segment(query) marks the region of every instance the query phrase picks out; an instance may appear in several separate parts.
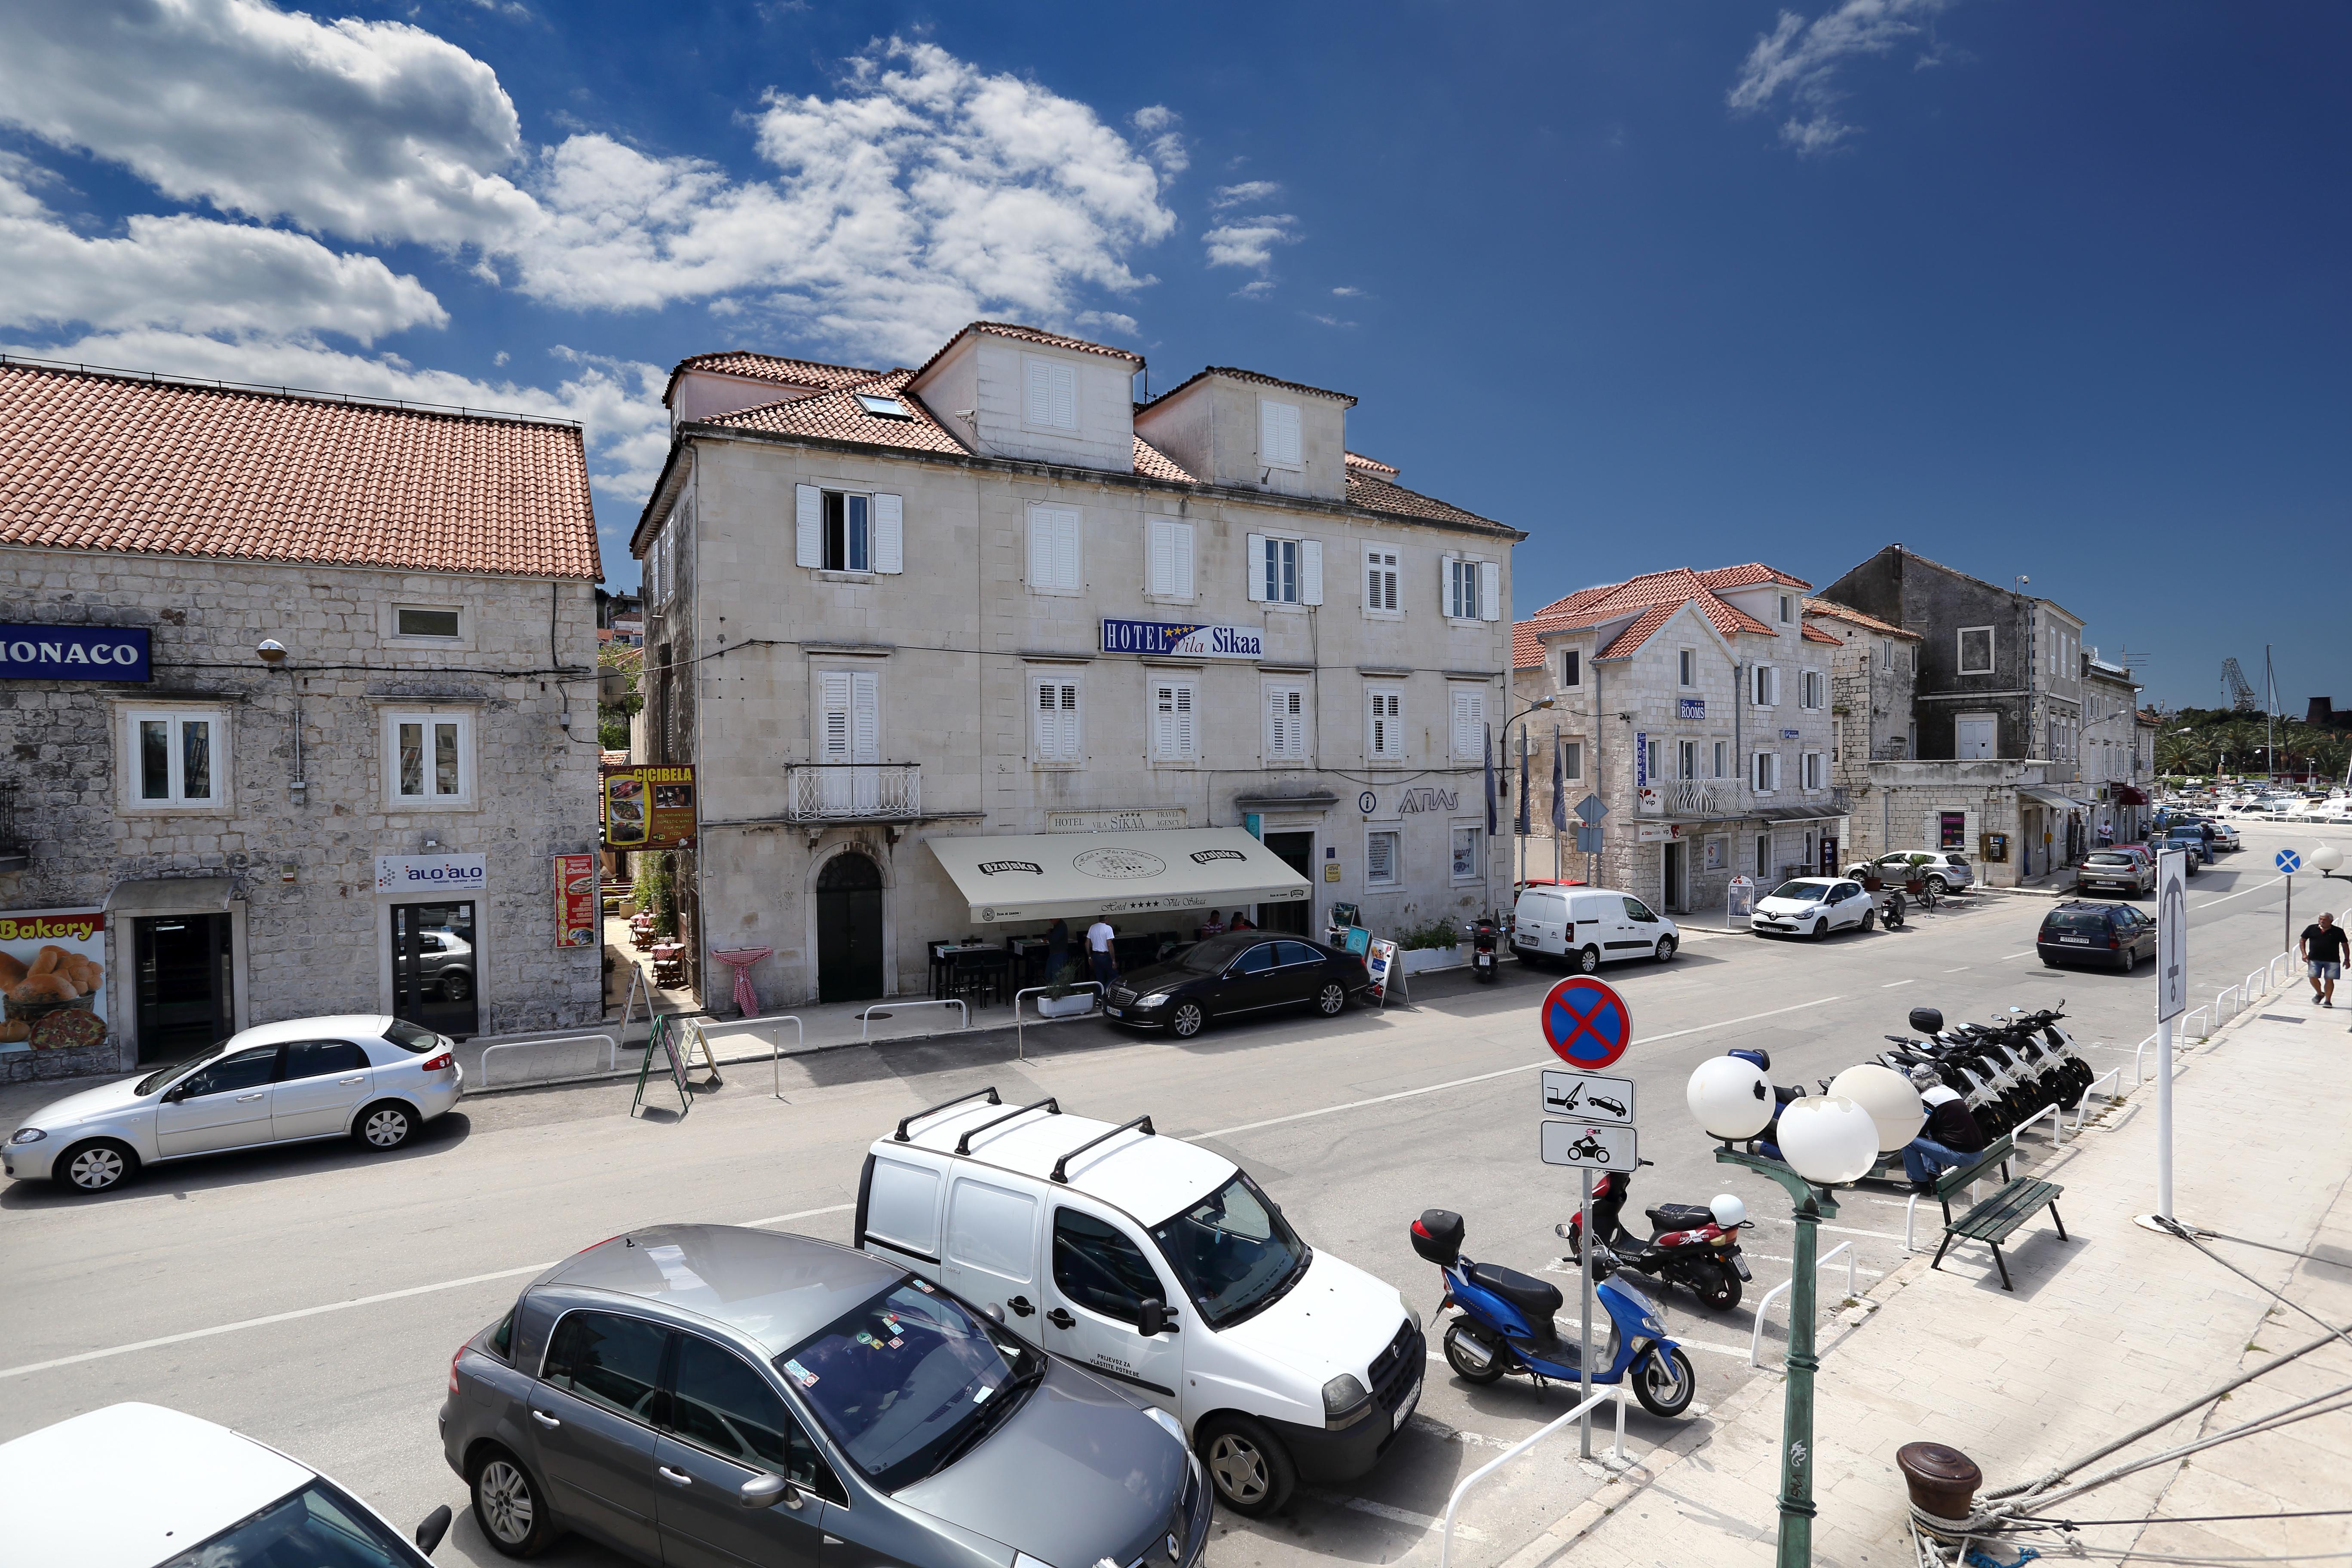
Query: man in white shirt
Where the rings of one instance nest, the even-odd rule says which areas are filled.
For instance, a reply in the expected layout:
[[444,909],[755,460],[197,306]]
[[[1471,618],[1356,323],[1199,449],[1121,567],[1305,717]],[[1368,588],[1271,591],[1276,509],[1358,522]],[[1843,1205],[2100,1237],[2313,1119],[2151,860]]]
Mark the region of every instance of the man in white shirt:
[[1113,945],[1116,931],[1107,920],[1099,915],[1097,920],[1087,931],[1086,939],[1093,979],[1108,987],[1118,973]]

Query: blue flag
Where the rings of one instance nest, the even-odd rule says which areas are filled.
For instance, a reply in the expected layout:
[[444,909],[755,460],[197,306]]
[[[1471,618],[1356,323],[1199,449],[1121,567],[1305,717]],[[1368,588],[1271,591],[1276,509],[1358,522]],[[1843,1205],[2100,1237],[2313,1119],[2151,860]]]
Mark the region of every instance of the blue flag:
[[1552,795],[1550,809],[1550,823],[1555,834],[1564,833],[1568,826],[1568,811],[1565,795],[1564,743],[1556,731],[1552,760]]
[[1516,829],[1518,836],[1523,838],[1530,833],[1529,764],[1526,733],[1523,729]]
[[1494,746],[1491,724],[1486,727],[1483,754],[1484,779],[1486,801],[1486,830],[1488,837],[1494,837],[1498,831],[1495,802],[1496,780],[1493,754]]

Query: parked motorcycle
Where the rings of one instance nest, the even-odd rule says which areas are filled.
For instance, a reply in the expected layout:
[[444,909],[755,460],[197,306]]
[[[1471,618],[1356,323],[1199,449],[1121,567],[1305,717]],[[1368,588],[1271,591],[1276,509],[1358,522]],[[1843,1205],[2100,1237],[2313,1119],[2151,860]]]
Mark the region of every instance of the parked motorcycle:
[[1498,978],[1498,930],[1496,921],[1490,916],[1480,916],[1472,926],[1472,964],[1475,979],[1482,984],[1492,983]]
[[[1751,1274],[1739,1247],[1738,1232],[1748,1224],[1744,1203],[1736,1194],[1719,1194],[1706,1206],[1670,1204],[1643,1210],[1654,1232],[1645,1240],[1624,1228],[1621,1216],[1628,1198],[1632,1171],[1608,1171],[1597,1177],[1591,1207],[1593,1232],[1620,1265],[1690,1290],[1709,1309],[1727,1311],[1737,1307]],[[1566,1261],[1581,1262],[1584,1217],[1580,1213],[1555,1230],[1570,1247]]]
[[[1450,1306],[1457,1311],[1444,1338],[1445,1359],[1457,1375],[1473,1384],[1490,1384],[1507,1373],[1524,1373],[1538,1382],[1578,1383],[1582,1375],[1579,1337],[1560,1334],[1553,1320],[1563,1302],[1558,1287],[1507,1268],[1476,1263],[1460,1253],[1466,1226],[1459,1214],[1430,1209],[1411,1226],[1411,1239],[1418,1255],[1439,1267],[1445,1284],[1440,1311]],[[1661,1417],[1677,1416],[1688,1409],[1696,1392],[1695,1370],[1685,1352],[1665,1334],[1662,1310],[1620,1274],[1618,1261],[1605,1246],[1594,1245],[1595,1297],[1610,1318],[1603,1363],[1597,1354],[1591,1381],[1606,1387],[1630,1382],[1643,1408]]]

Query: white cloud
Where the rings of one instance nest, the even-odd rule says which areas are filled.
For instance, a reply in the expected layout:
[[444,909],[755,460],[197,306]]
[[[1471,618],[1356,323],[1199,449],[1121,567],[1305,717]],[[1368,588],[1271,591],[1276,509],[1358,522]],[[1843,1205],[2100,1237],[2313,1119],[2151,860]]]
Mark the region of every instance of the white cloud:
[[1307,311],[1302,313],[1308,319],[1325,326],[1337,329],[1352,330],[1359,324],[1354,321],[1340,319],[1327,313]]
[[1137,110],[1129,118],[1130,124],[1147,138],[1146,152],[1151,162],[1166,175],[1171,178],[1183,173],[1190,167],[1189,148],[1183,137],[1175,128],[1181,117],[1163,105],[1151,105]]
[[[1782,11],[1772,32],[1759,37],[1726,100],[1735,112],[1763,112],[1785,98],[1790,116],[1780,125],[1780,141],[1805,155],[1831,150],[1854,132],[1855,127],[1838,117],[1835,108],[1843,95],[1834,88],[1834,75],[1841,62],[1856,56],[1883,55],[1925,32],[1927,21],[1948,4],[1948,0],[1847,0],[1808,23],[1795,12]],[[1922,63],[1936,58],[1931,50]]]
[[1244,285],[1234,292],[1234,298],[1256,300],[1268,297],[1277,286],[1271,280],[1262,279]]
[[1271,264],[1274,246],[1297,242],[1296,216],[1285,214],[1236,217],[1208,231],[1203,237],[1208,251],[1208,264],[1213,267],[1232,266],[1265,269]]
[[1339,286],[1332,289],[1331,292],[1334,297],[1349,299],[1365,297],[1367,291],[1355,286]]
[[0,159],[0,270],[10,281],[0,294],[0,326],[59,328],[81,324],[102,331],[150,326],[246,336],[338,332],[363,344],[415,326],[446,326],[447,315],[435,296],[413,277],[396,275],[376,258],[337,254],[306,236],[187,216],[131,216],[124,237],[85,237],[58,220]]
[[1278,182],[1257,180],[1220,187],[1216,191],[1211,204],[1213,209],[1222,210],[1236,205],[1260,204],[1280,194],[1283,188]]

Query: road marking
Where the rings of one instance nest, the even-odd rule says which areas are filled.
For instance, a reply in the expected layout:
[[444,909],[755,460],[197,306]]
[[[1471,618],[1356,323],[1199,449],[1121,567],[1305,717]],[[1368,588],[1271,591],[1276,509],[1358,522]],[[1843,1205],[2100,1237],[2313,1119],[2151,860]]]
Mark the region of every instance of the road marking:
[[[1318,1500],[1356,1510],[1426,1532],[1443,1530],[1443,1520],[1358,1498],[1318,1489],[1301,1489],[1304,1494]],[[1454,1533],[1461,1539],[1485,1541],[1486,1535],[1475,1528],[1456,1523]]]
[[[1900,1235],[1895,1233],[1819,1224],[1818,1229],[1838,1234],[1865,1237],[1889,1240],[1900,1243],[1906,1239]],[[1761,1217],[1773,1223],[1792,1226],[1795,1222],[1791,1219],[1779,1218],[1769,1215]]]
[[2028,948],[2021,952],[2002,956],[1995,962],[2007,962],[2016,959],[2033,955],[2037,950],[2033,948]]
[[1964,973],[1974,966],[1969,965],[1963,965],[1956,968],[1944,971],[1945,973]]
[[[1767,1254],[1748,1254],[1749,1256],[1765,1260],[1793,1264],[1794,1258]],[[1884,1278],[1884,1272],[1857,1265],[1856,1270],[1857,1274],[1865,1274],[1874,1278]]]
[[2226,895],[2221,896],[2192,907],[2197,910],[2203,910],[2278,883],[2285,879],[2275,877],[2268,881]]
[[1915,983],[1916,977],[1883,984],[1880,988],[1893,988]]
[[[1559,1058],[1548,1057],[1539,1061],[1409,1089],[1189,1135],[1183,1141],[1192,1142],[1227,1137],[1233,1134],[1416,1097],[1548,1067],[1559,1067]],[[1648,1037],[1640,1043],[1649,1045],[1843,1000],[1843,995],[1832,995],[1803,1003]]]
[[[0,1368],[1,1380],[178,1343],[448,1290],[471,1285],[540,1273],[554,1264],[541,1262],[229,1322],[12,1367]],[[839,1212],[855,1207],[847,1203],[745,1223],[756,1226]]]

